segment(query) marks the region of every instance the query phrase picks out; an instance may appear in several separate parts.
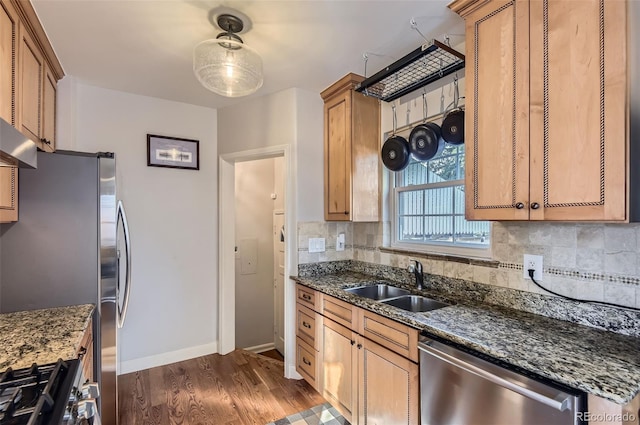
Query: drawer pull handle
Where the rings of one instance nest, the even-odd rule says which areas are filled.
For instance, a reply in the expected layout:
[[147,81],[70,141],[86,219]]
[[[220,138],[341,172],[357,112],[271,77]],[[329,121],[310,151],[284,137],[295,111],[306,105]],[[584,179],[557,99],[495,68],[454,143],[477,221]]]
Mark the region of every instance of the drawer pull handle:
[[303,322],[303,326],[306,328],[311,329],[311,325],[308,323],[304,321]]
[[311,296],[307,294],[303,294],[302,297],[304,299],[308,301],[311,301]]
[[309,366],[311,366],[311,362],[309,361],[304,357],[303,358],[303,363]]

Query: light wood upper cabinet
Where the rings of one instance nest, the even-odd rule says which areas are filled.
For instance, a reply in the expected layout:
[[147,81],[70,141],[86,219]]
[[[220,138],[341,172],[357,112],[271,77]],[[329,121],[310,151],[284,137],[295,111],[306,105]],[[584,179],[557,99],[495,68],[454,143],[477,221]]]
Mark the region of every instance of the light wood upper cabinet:
[[380,217],[379,193],[380,185],[380,165],[379,156],[380,134],[380,105],[377,99],[365,96],[352,89],[365,78],[354,74],[349,74],[325,90],[321,94],[324,101],[325,187],[325,221],[359,221],[366,222],[379,221]]
[[481,220],[567,220],[624,221],[629,219],[627,206],[628,140],[626,25],[626,1],[586,0],[567,1],[559,0],[457,0],[450,4],[451,8],[465,18],[467,59],[466,118],[466,218]]
[[13,167],[0,166],[0,223],[17,221],[18,217],[17,187],[18,183],[18,172],[17,168]]
[[42,112],[42,94],[44,67],[44,57],[28,31],[22,29],[20,36],[19,53],[20,57],[18,78],[19,84],[18,113],[19,121],[19,130],[38,144],[41,136]]
[[42,96],[42,134],[41,141],[43,145],[42,148],[48,151],[55,151],[56,120],[56,108],[57,86],[57,81],[48,64],[45,64],[44,73],[43,91]]
[[[51,151],[55,150],[55,133],[57,81],[64,76],[62,68],[49,42],[30,1],[14,0],[0,0],[0,117],[14,126],[33,141],[40,149]],[[16,221],[18,217],[18,169],[4,169],[0,168],[0,222]]]
[[0,117],[6,121],[15,125],[15,113],[16,91],[15,83],[16,79],[16,72],[18,68],[17,46],[17,42],[19,38],[19,18],[16,10],[8,0],[0,0]]

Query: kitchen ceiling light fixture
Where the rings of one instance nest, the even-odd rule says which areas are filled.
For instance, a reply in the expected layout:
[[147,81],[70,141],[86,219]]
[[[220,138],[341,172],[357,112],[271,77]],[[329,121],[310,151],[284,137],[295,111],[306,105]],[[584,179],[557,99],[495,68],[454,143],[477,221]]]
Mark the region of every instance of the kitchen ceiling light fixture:
[[207,89],[217,94],[228,97],[239,97],[248,95],[258,90],[263,84],[263,76],[262,59],[254,50],[244,44],[242,40],[237,34],[243,30],[244,24],[240,18],[230,14],[221,14],[217,19],[217,24],[224,32],[220,33],[215,39],[205,40],[195,46],[193,60],[193,68],[198,81]]

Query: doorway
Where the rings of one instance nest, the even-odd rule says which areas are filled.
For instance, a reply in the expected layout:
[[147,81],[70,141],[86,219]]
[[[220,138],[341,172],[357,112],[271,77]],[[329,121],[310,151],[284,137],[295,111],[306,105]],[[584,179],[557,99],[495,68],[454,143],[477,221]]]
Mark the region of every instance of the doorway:
[[[235,337],[235,264],[235,167],[237,163],[259,159],[283,156],[285,241],[284,266],[285,277],[297,273],[296,203],[296,183],[294,178],[295,162],[290,145],[280,145],[221,155],[219,159],[219,205],[222,206],[219,211],[219,258],[217,327],[218,331],[218,354],[228,354],[236,348]],[[300,379],[300,375],[295,371],[295,286],[290,279],[285,279],[284,288],[284,339],[285,377]]]
[[284,254],[285,250],[284,229],[284,201],[283,156],[235,163],[235,347],[259,353],[275,349],[284,354],[284,319],[283,315],[284,293],[282,289],[284,284]]

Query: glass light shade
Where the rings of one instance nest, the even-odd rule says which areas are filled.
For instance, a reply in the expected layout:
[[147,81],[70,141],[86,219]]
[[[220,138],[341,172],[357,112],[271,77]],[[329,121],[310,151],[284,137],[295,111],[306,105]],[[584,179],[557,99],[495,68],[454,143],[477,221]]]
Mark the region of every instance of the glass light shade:
[[262,61],[259,55],[252,49],[240,42],[230,39],[217,39],[205,40],[194,47],[193,67],[196,77],[205,88],[217,94],[228,97],[239,97],[248,95],[258,90],[263,84]]

